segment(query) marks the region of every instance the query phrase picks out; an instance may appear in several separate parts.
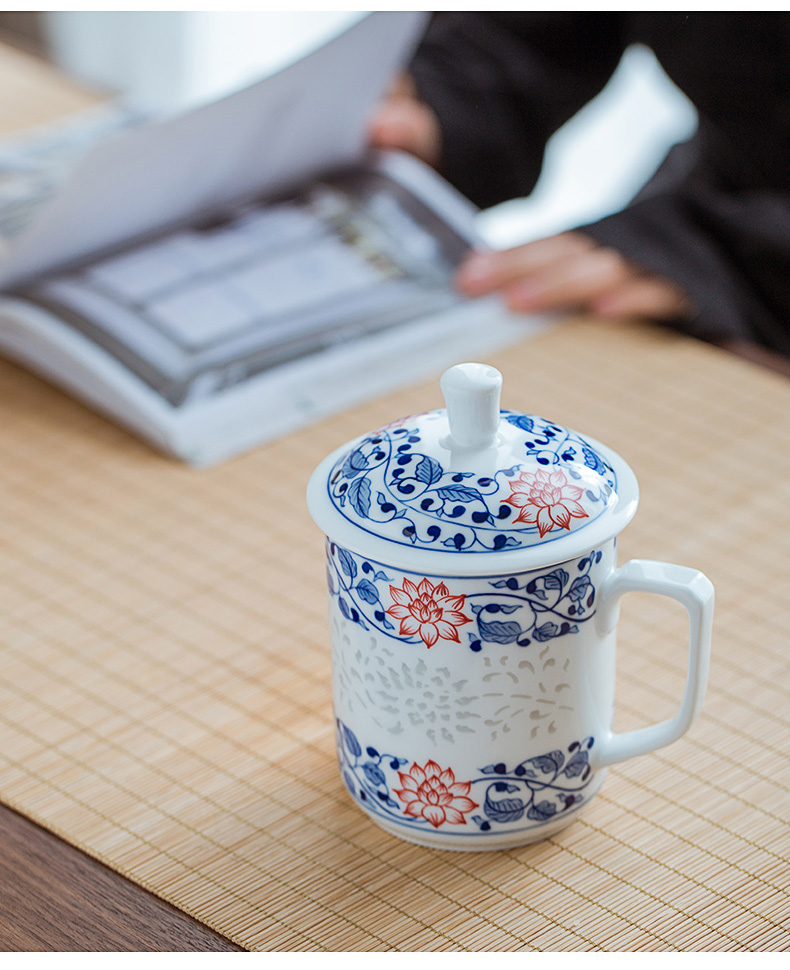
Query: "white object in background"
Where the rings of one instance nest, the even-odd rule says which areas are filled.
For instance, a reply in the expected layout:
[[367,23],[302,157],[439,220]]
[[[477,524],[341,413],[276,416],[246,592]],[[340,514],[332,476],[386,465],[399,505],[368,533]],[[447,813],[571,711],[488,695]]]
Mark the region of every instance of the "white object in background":
[[[634,473],[621,457],[599,442],[534,415],[502,411],[493,430],[489,418],[501,384],[499,371],[481,364],[461,364],[442,376],[447,408],[401,418],[339,447],[320,463],[309,481],[306,503],[326,538],[336,740],[342,778],[353,800],[382,828],[407,840],[435,848],[474,850],[504,849],[549,837],[569,824],[602,787],[608,766],[669,744],[687,731],[703,704],[710,652],[714,594],[710,581],[698,571],[670,564],[634,560],[617,569],[616,536],[635,515],[639,492]],[[679,713],[667,722],[619,735],[612,732],[615,691],[616,630],[619,598],[628,591],[652,592],[680,600],[690,616],[688,675]]]
[[174,113],[220,98],[292,63],[353,24],[363,13],[355,11],[148,11],[51,11],[44,13],[46,33],[57,66],[81,80],[117,94],[134,107],[145,112]]
[[621,210],[653,174],[672,144],[689,139],[697,127],[696,109],[667,76],[650,49],[637,45],[629,47],[605,89],[561,128],[548,142],[542,174],[530,197],[505,202],[480,214],[478,230],[492,248],[506,248],[557,233]]

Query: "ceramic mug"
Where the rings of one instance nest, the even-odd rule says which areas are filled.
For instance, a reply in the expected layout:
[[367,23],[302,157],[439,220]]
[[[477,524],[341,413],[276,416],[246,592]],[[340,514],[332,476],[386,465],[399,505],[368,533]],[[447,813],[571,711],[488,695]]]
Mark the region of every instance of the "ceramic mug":
[[[702,573],[682,566],[635,560],[616,568],[616,534],[636,509],[636,482],[623,460],[597,442],[531,417],[498,411],[474,381],[460,408],[445,388],[449,411],[403,419],[337,450],[316,471],[307,495],[315,519],[325,527],[337,751],[343,780],[352,798],[380,827],[409,841],[440,848],[474,850],[506,848],[545,838],[569,824],[601,788],[608,766],[673,742],[688,729],[702,705],[710,651],[714,588]],[[679,712],[671,720],[620,735],[612,731],[619,598],[628,591],[654,592],[681,601],[690,617],[688,676]],[[487,408],[489,429],[458,453],[456,444]],[[448,436],[453,409],[466,427]],[[472,512],[465,506],[483,502],[490,518]],[[574,556],[556,561],[551,553],[575,549]],[[521,466],[507,464],[526,450]]]
[[[667,745],[685,733],[700,709],[706,681],[713,596],[711,584],[701,573],[676,565],[636,560],[616,569],[614,539],[576,559],[529,572],[464,578],[407,573],[349,552],[331,541],[327,543],[334,698],[338,757],[344,782],[353,799],[383,828],[412,842],[451,849],[482,849],[510,847],[549,836],[568,824],[601,787],[608,765]],[[673,720],[624,734],[612,733],[615,674],[615,627],[620,596],[632,590],[665,594],[682,602],[690,614],[689,673],[681,708]]]

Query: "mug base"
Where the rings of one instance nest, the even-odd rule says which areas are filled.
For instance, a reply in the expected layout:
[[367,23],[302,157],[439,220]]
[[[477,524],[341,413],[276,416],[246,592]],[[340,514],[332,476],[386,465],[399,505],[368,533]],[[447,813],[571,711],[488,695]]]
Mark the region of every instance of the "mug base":
[[551,837],[570,825],[579,817],[580,811],[584,806],[579,805],[579,809],[570,812],[555,820],[513,832],[501,832],[497,833],[485,832],[448,834],[426,830],[415,830],[412,826],[400,825],[367,812],[365,814],[382,829],[403,840],[425,847],[453,851],[476,852],[496,851],[519,847],[544,840]]

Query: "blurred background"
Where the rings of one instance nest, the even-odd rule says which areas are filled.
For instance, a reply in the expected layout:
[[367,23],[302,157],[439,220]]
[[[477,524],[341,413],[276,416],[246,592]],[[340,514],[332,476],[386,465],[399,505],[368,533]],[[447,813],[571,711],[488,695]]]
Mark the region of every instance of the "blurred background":
[[[77,80],[121,99],[130,107],[154,115],[169,115],[223,96],[281,68],[359,19],[364,11],[163,12],[0,12],[0,39],[45,58]],[[560,130],[549,143],[542,177],[529,199],[514,200],[480,214],[480,231],[490,245],[501,248],[546,235],[601,217],[623,207],[657,167],[670,145],[689,137],[696,127],[695,109],[666,76],[650,51],[637,45],[628,50],[605,90]]]

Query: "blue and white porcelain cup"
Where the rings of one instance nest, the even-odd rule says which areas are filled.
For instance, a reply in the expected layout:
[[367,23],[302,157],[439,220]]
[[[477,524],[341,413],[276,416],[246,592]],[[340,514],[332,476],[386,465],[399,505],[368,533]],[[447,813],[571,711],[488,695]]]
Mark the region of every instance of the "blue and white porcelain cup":
[[[462,363],[441,377],[447,408],[404,418],[338,448],[317,467],[308,486],[308,505],[326,540],[337,750],[343,780],[353,800],[380,826],[404,839],[432,847],[469,850],[504,849],[548,837],[569,824],[599,790],[609,765],[665,746],[686,733],[701,707],[707,679],[714,599],[711,582],[696,569],[637,559],[617,568],[616,537],[636,513],[637,481],[625,461],[605,445],[542,418],[499,409],[502,375],[487,365]],[[690,621],[688,676],[678,713],[668,721],[622,735],[612,732],[618,603],[626,591],[654,592],[679,600],[688,610]]]

